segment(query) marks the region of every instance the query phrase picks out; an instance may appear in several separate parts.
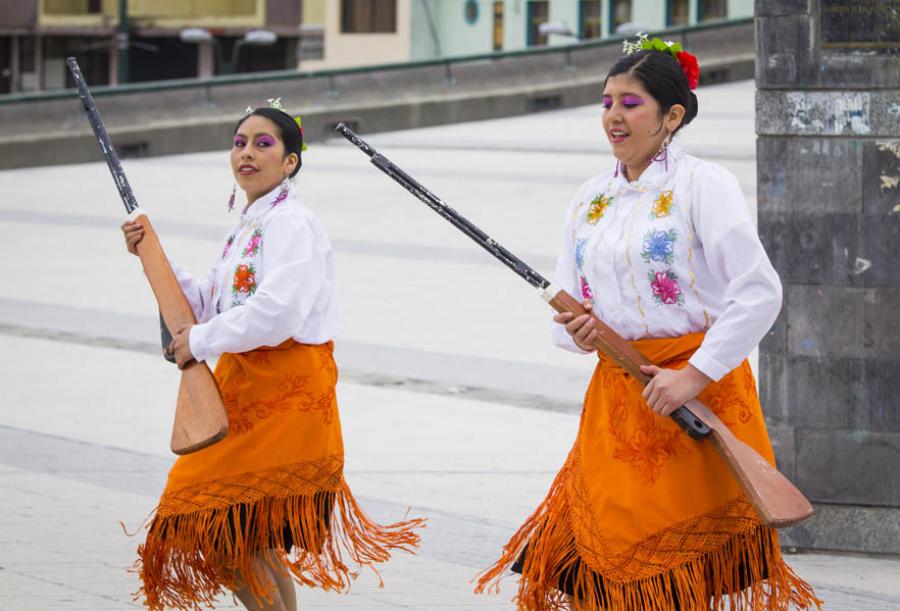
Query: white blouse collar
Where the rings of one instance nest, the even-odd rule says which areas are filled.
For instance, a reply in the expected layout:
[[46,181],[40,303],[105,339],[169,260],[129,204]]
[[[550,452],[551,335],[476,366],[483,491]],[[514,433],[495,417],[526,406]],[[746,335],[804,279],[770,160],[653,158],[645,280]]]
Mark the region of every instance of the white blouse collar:
[[285,180],[270,191],[256,200],[245,209],[241,215],[242,220],[247,219],[259,218],[267,212],[277,206],[288,202],[294,195],[294,188],[293,181],[289,180]]
[[676,167],[685,153],[677,143],[673,142],[668,145],[667,151],[662,157],[653,161],[642,174],[638,181],[628,181],[620,161],[616,161],[616,171],[614,175],[613,183],[623,189],[630,189],[642,192],[658,188],[668,181],[670,177],[674,176]]

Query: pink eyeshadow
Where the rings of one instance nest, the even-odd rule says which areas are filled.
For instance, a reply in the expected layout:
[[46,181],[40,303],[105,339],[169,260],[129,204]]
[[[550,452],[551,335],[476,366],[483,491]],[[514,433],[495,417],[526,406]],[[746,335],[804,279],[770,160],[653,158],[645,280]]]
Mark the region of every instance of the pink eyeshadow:
[[626,96],[622,99],[623,104],[630,105],[641,105],[644,103],[643,99],[636,96]]

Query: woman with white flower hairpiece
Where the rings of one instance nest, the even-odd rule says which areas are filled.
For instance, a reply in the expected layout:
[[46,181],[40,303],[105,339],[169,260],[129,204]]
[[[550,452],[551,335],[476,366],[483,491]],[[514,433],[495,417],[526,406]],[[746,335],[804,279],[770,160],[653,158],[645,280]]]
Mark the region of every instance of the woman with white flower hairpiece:
[[[521,574],[516,602],[521,610],[572,609],[601,611],[689,611],[730,608],[777,611],[820,606],[810,586],[793,573],[781,556],[776,532],[763,524],[733,474],[711,444],[691,441],[668,415],[689,400],[698,397],[742,440],[771,462],[775,461],[746,357],[771,326],[781,307],[781,285],[756,234],[737,179],[721,167],[686,154],[671,139],[698,114],[696,94],[699,71],[695,57],[677,45],[640,36],[608,72],[603,91],[603,127],[616,159],[614,167],[580,186],[568,211],[555,279],[560,288],[582,297],[585,306],[656,364],[642,370],[653,379],[644,389],[609,357],[601,355],[587,392],[576,442],[544,501],[508,543],[501,558],[479,578],[478,590],[494,586],[509,567]],[[598,334],[587,315],[556,314],[553,334],[555,344],[580,354],[596,354],[593,343]]]
[[[411,551],[418,543],[419,519],[383,526],[371,521],[356,503],[343,476],[343,446],[335,392],[338,372],[332,354],[338,318],[331,245],[320,223],[299,200],[292,180],[299,170],[304,143],[300,121],[286,113],[278,100],[270,100],[271,108],[252,109],[235,125],[230,160],[237,185],[247,194],[247,204],[221,244],[209,275],[199,283],[174,266],[184,294],[193,308],[198,324],[174,330],[171,350],[180,368],[192,359],[205,360],[219,356],[215,372],[228,413],[230,430],[223,441],[176,460],[138,558],[144,603],[152,609],[210,607],[224,587],[232,591],[248,609],[295,610],[294,583],[344,591],[355,574],[351,566],[385,562],[394,548]],[[122,226],[130,253],[143,237],[140,225],[127,222]]]

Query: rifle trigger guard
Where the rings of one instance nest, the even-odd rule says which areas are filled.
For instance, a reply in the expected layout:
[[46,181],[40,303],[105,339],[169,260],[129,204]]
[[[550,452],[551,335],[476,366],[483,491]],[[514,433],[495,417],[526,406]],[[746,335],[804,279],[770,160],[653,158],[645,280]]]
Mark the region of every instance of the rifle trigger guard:
[[711,430],[709,426],[692,413],[687,407],[683,406],[674,411],[670,415],[681,428],[692,438],[696,440],[701,440],[707,437],[711,434]]

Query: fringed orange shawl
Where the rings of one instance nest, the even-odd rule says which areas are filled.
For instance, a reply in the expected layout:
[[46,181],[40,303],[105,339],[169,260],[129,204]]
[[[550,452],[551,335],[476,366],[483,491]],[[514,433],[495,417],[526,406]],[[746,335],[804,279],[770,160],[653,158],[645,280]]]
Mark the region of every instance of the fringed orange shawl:
[[[343,446],[335,393],[338,371],[332,356],[332,344],[304,345],[289,340],[277,348],[222,355],[215,371],[228,412],[230,431],[224,440],[198,452],[178,458],[173,467],[136,563],[143,584],[140,593],[149,609],[192,608],[212,603],[223,587],[234,590],[236,570],[259,599],[267,596],[250,568],[253,555],[269,548],[279,549],[283,570],[289,571],[301,584],[344,591],[354,575],[347,563],[359,566],[386,561],[394,547],[410,551],[420,542],[414,530],[423,521],[414,520],[383,526],[371,521],[356,503],[343,477]],[[294,541],[294,551],[289,556],[283,549],[286,534]]]
[[[577,440],[546,498],[505,547],[503,556],[479,578],[477,590],[498,589],[498,581],[516,560],[522,573],[516,602],[521,610],[567,609],[568,599],[559,588],[570,590],[573,609],[615,611],[690,611],[725,608],[780,611],[792,604],[802,608],[820,605],[810,586],[794,574],[781,557],[776,531],[764,526],[729,469],[710,442],[695,443],[671,419],[654,414],[641,397],[642,387],[611,360],[601,357],[587,392]],[[774,464],[774,457],[748,362],[740,366],[699,396],[738,436]],[[702,332],[677,338],[639,340],[632,345],[661,367],[681,368],[701,343]]]

